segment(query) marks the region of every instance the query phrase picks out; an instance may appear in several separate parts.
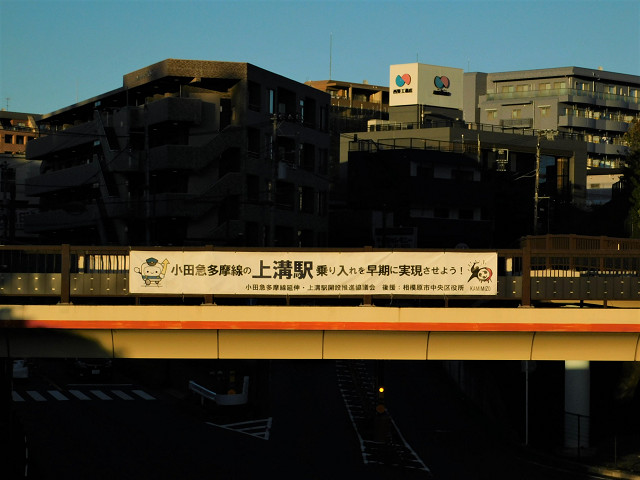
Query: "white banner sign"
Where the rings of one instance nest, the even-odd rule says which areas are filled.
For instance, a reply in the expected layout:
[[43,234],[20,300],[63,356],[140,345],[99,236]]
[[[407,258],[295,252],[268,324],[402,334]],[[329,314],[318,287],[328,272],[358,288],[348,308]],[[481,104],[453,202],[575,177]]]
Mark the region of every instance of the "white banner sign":
[[129,293],[152,294],[208,294],[257,296],[262,295],[303,295],[314,296],[373,295],[449,296],[460,295],[497,295],[497,252],[402,252],[398,251],[362,252],[240,252],[218,251],[189,252],[175,251],[130,251]]

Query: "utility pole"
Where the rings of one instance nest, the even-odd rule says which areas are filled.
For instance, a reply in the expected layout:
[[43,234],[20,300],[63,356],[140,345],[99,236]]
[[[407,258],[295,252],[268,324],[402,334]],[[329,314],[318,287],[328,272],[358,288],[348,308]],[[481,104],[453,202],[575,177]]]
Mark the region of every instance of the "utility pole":
[[272,166],[271,173],[270,204],[270,220],[269,225],[268,246],[272,247],[275,246],[275,227],[276,205],[276,186],[278,174],[278,160],[277,155],[278,149],[277,142],[278,114],[274,113],[271,118],[273,130],[272,129],[271,156]]
[[534,213],[533,234],[536,235],[538,234],[538,215],[539,193],[539,183],[540,161],[540,148],[541,132],[538,132],[537,138],[536,153],[535,177],[534,196]]
[[[534,204],[534,220],[533,231],[534,235],[538,235],[538,209],[540,197],[539,194],[539,183],[540,165],[541,151],[540,142],[543,135],[550,141],[554,140],[557,133],[556,131],[547,130],[538,131],[537,137],[536,154],[535,179]],[[543,198],[549,198],[548,196]]]

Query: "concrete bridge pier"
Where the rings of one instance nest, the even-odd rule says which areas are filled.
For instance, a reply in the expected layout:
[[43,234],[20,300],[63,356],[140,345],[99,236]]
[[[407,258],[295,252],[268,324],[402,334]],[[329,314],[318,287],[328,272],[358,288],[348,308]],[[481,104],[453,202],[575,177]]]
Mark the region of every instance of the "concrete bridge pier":
[[589,447],[590,423],[590,362],[582,360],[567,360],[565,363],[565,397],[564,446],[568,452],[574,452],[579,456],[582,450]]

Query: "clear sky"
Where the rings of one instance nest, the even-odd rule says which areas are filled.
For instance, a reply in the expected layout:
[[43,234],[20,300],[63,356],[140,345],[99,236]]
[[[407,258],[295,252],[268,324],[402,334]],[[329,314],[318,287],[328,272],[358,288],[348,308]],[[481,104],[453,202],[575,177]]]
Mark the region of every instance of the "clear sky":
[[123,75],[167,58],[248,62],[298,81],[333,79],[389,86],[389,65],[415,62],[487,72],[575,66],[640,75],[640,0],[507,0],[497,1],[461,0],[333,0],[0,0],[0,108],[29,113],[48,113],[122,86]]

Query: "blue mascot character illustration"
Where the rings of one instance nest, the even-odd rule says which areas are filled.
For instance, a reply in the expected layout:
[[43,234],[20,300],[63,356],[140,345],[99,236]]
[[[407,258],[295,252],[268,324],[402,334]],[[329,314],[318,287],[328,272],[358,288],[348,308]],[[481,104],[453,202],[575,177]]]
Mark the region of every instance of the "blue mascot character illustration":
[[150,257],[139,267],[135,267],[134,271],[140,274],[147,287],[153,283],[157,286],[165,276],[169,261],[165,258],[160,264],[156,258]]

